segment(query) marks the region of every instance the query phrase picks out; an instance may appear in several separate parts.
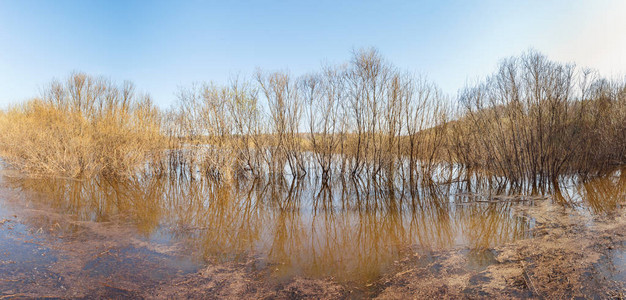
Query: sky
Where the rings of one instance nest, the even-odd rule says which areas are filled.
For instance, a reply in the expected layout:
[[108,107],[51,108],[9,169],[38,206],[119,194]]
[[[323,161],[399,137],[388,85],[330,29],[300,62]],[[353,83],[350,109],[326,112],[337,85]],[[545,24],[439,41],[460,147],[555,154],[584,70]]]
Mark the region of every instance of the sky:
[[138,91],[149,93],[159,106],[166,108],[174,103],[176,91],[195,82],[210,81],[220,84],[235,76],[247,77],[257,68],[268,70],[288,70],[295,76],[318,70],[323,63],[342,63],[348,61],[354,49],[374,47],[389,61],[404,70],[424,75],[439,85],[442,90],[452,96],[467,84],[481,79],[493,72],[501,59],[521,54],[529,49],[540,51],[552,59],[597,69],[603,76],[616,77],[626,73],[626,1],[320,1],[64,1],[0,0],[0,109],[36,96],[53,79],[65,79],[73,70],[104,76],[118,82],[129,80],[135,83]]

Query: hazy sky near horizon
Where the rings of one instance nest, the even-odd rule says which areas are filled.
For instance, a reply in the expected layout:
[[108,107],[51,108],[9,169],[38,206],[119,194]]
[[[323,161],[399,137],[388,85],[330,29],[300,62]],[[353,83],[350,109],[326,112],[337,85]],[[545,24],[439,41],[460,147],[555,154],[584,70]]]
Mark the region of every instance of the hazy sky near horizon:
[[257,67],[269,70],[288,69],[294,76],[317,70],[323,62],[341,63],[350,59],[352,49],[376,46],[384,57],[402,69],[425,75],[436,83],[447,93],[453,95],[468,82],[473,82],[491,73],[502,58],[520,54],[530,48],[540,51],[552,59],[597,69],[605,76],[614,77],[626,74],[626,1],[309,1],[64,1],[0,0],[0,108],[39,95],[39,90],[54,78],[65,79],[72,70],[110,77],[113,81],[132,80],[139,91],[148,92],[161,107],[167,107],[174,101],[177,88],[202,80],[225,84],[233,75],[250,76]]

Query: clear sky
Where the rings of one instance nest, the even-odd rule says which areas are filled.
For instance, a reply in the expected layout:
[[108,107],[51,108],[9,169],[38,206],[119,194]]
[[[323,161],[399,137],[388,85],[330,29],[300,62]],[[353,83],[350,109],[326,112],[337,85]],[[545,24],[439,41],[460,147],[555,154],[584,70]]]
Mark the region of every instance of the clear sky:
[[389,60],[403,69],[426,75],[448,93],[454,96],[458,89],[492,72],[500,59],[519,54],[531,47],[557,60],[595,68],[608,77],[626,74],[626,1],[311,1],[62,1],[0,0],[0,108],[39,95],[39,90],[54,78],[64,79],[73,70],[109,77],[116,81],[128,79],[134,82],[140,91],[149,92],[160,106],[167,107],[173,102],[177,88],[198,81],[226,82],[233,74],[250,75],[256,67],[272,70],[289,69],[295,76],[318,69],[322,62],[339,63],[348,60],[353,48],[376,47]]

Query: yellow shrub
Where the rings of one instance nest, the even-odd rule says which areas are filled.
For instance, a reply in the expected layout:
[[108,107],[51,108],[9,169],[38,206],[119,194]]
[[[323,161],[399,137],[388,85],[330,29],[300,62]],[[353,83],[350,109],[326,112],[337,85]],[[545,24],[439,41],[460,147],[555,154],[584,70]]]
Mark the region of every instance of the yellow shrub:
[[[67,97],[59,101],[42,100],[38,99],[32,100],[20,106],[12,108],[0,115],[0,155],[8,165],[25,172],[36,175],[72,177],[88,177],[100,174],[119,176],[131,175],[160,153],[161,138],[158,111],[148,100],[125,103],[107,102],[93,102],[91,106],[77,105],[73,98]],[[108,96],[107,100],[114,99]],[[114,87],[108,87],[115,91]]]

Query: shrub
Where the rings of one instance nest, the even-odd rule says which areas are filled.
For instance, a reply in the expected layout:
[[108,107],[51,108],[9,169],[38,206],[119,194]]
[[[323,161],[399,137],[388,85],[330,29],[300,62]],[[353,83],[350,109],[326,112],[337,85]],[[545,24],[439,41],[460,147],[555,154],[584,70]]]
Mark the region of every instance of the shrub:
[[132,85],[127,83],[120,87],[113,85],[108,80],[91,77],[81,73],[71,74],[65,85],[55,81],[45,91],[41,99],[35,99],[4,112],[0,120],[0,154],[9,165],[32,174],[50,176],[79,177],[87,177],[99,174],[119,176],[132,174],[157,155],[161,140],[159,112],[152,104],[148,96],[135,98]]

